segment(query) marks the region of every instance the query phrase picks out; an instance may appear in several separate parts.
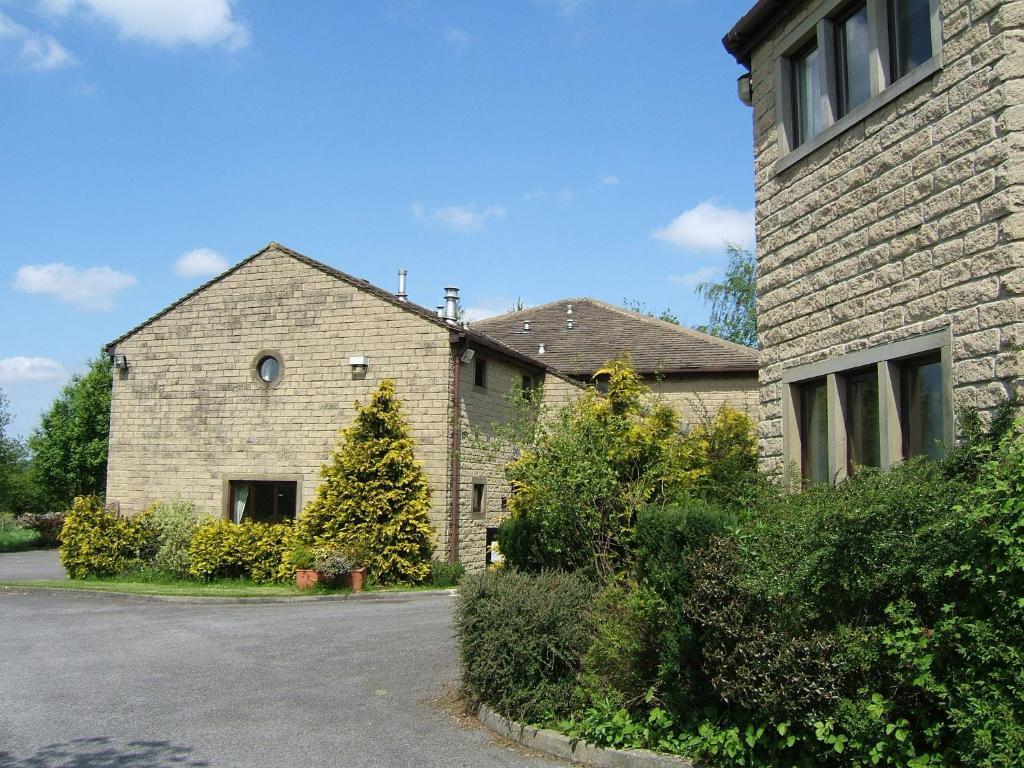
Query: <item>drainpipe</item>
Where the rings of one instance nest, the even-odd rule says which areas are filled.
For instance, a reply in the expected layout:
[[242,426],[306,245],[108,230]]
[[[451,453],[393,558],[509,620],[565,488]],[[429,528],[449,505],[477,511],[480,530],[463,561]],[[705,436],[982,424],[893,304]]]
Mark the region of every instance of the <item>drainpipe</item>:
[[453,416],[450,451],[450,515],[449,562],[458,563],[460,492],[461,411],[461,382],[462,352],[461,343],[466,338],[464,333],[450,333],[450,342],[460,345],[453,348],[453,363],[452,412]]

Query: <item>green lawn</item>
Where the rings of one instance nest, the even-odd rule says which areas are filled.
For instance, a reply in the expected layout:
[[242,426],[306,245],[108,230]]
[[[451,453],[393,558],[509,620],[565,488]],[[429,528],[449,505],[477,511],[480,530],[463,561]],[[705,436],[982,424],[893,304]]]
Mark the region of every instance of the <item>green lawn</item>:
[[344,589],[328,589],[321,587],[303,591],[297,590],[293,584],[256,584],[246,580],[224,580],[205,583],[185,580],[156,579],[130,575],[129,576],[74,580],[36,580],[0,581],[0,586],[41,587],[74,590],[85,590],[150,595],[226,597],[291,597],[303,595],[348,594],[352,590]]
[[[24,580],[0,581],[0,587],[34,587],[126,593],[130,594],[213,597],[289,597],[319,595],[340,595],[351,594],[351,589],[319,587],[308,590],[297,590],[293,584],[255,584],[247,580],[222,580],[210,582],[202,582],[155,577],[143,574],[134,574],[116,577],[67,580]],[[370,587],[367,592],[383,592],[422,591],[432,589],[447,589],[447,587],[415,586],[393,586],[389,587]]]
[[15,527],[7,527],[0,530],[0,553],[7,552],[14,552],[34,549],[38,548],[36,542],[41,537],[37,531],[25,528]]

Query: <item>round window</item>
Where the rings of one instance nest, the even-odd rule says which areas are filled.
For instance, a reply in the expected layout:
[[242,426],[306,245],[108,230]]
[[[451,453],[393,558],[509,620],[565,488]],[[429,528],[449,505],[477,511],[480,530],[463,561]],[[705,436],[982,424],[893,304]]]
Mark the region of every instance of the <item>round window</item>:
[[276,381],[280,374],[280,362],[276,357],[268,355],[261,358],[257,364],[257,374],[262,381],[268,383],[272,383]]

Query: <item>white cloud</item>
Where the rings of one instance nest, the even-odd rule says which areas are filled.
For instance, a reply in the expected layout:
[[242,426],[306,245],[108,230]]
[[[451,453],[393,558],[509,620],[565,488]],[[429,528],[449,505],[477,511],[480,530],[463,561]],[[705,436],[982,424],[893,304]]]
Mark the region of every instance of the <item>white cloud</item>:
[[599,180],[602,185],[609,186],[615,186],[619,185],[620,181],[619,177],[614,174],[607,174],[599,177]]
[[503,314],[513,311],[518,301],[505,296],[500,295],[482,299],[473,306],[464,308],[464,319],[470,323]]
[[714,200],[701,202],[693,208],[683,212],[665,227],[652,232],[652,237],[680,247],[706,250],[722,248],[726,243],[747,246],[753,243],[754,217],[754,210],[742,210],[718,206]]
[[180,276],[186,278],[205,277],[219,274],[227,270],[229,266],[228,261],[220,253],[208,248],[198,248],[185,253],[175,262],[175,272]]
[[229,50],[239,50],[249,43],[249,28],[233,15],[232,0],[44,0],[43,9],[55,16],[66,16],[76,9],[81,9],[115,26],[121,38],[153,43],[170,48],[185,44],[204,46],[222,45]]
[[703,267],[682,275],[670,275],[668,279],[670,283],[687,287],[694,287],[700,283],[705,282],[718,275],[719,271],[717,267]]
[[67,378],[69,374],[61,363],[50,358],[17,356],[0,359],[0,383],[10,384],[8,383],[55,381]]
[[507,213],[506,208],[499,206],[490,206],[482,207],[475,204],[446,206],[437,208],[428,208],[419,203],[414,203],[411,208],[414,217],[418,220],[445,228],[451,231],[461,233],[470,233],[483,231],[489,221],[504,219]]
[[117,271],[105,266],[79,270],[62,262],[43,265],[28,265],[18,268],[12,288],[26,293],[48,295],[83,310],[109,311],[114,308],[117,293],[137,283],[133,275]]
[[591,4],[592,0],[537,0],[541,4],[552,8],[562,17],[568,19],[572,19]]
[[20,65],[38,71],[49,71],[76,64],[74,57],[51,35],[28,29],[0,11],[0,40],[13,44],[8,50],[12,52],[16,49],[16,58]]
[[474,39],[472,35],[463,28],[454,26],[446,26],[442,28],[442,35],[445,41],[454,46],[459,47],[465,47],[471,45]]

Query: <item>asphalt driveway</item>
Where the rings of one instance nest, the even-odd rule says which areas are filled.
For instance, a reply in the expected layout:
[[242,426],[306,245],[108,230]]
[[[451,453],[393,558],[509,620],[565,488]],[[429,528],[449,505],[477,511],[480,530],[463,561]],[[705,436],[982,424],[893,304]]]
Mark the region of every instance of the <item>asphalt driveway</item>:
[[57,550],[37,550],[24,552],[8,553],[0,553],[0,581],[13,580],[60,579],[66,578],[66,574],[60,564],[59,557]]
[[502,746],[483,730],[458,724],[436,701],[452,689],[457,672],[450,626],[453,598],[448,594],[422,593],[403,599],[250,605],[145,603],[119,599],[0,593],[0,768],[154,768],[158,766],[287,766],[532,767],[561,765]]

